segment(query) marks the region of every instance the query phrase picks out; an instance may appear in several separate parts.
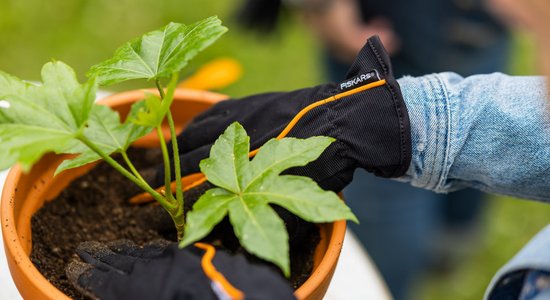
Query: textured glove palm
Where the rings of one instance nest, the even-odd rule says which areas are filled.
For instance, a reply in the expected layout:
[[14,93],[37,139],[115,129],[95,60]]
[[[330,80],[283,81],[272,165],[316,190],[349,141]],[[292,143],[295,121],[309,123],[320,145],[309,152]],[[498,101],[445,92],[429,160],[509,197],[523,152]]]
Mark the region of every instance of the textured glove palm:
[[[168,244],[164,241],[156,241],[142,247],[138,247],[130,241],[119,240],[105,244],[94,242],[86,242],[79,245],[77,252],[81,260],[74,260],[66,268],[67,275],[72,284],[84,294],[93,299],[188,299],[213,300],[222,299],[220,292],[213,288],[212,282],[205,273],[201,265],[201,260],[204,254],[202,250],[191,246],[184,249],[178,249],[176,244]],[[212,261],[213,265],[229,282],[242,291],[246,299],[295,299],[292,289],[287,281],[267,266],[250,263],[243,255],[234,255],[218,250]]]

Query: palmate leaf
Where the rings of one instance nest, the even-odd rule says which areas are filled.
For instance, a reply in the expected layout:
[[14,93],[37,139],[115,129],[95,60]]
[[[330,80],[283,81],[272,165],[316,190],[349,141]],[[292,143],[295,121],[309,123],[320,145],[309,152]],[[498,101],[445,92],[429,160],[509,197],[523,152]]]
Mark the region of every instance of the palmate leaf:
[[211,17],[189,25],[171,23],[158,30],[150,32],[124,45],[115,51],[114,56],[110,59],[92,67],[87,75],[91,77],[96,77],[99,85],[108,85],[132,79],[156,79],[168,77],[172,74],[179,71],[187,65],[188,61],[226,32],[227,28],[221,25],[221,21],[216,17]]
[[[86,138],[91,141],[104,153],[108,155],[117,152],[126,151],[132,142],[152,131],[152,127],[138,125],[133,122],[139,112],[144,109],[145,103],[142,101],[136,103],[132,106],[131,110],[125,121],[121,124],[119,114],[108,107],[103,105],[94,105],[89,119],[88,124],[83,133]],[[99,155],[79,141],[76,146],[65,150],[65,153],[71,153],[80,154],[75,158],[63,161],[56,170],[56,174],[67,169],[78,167],[102,159]]]
[[290,272],[288,253],[288,236],[283,222],[270,207],[270,203],[279,205],[305,220],[313,222],[330,222],[343,219],[357,221],[356,217],[334,192],[322,190],[311,178],[279,174],[290,167],[304,166],[315,159],[335,140],[329,137],[314,137],[306,139],[285,138],[280,140],[271,140],[263,146],[251,162],[248,157],[249,147],[249,139],[243,127],[237,123],[232,123],[213,145],[209,158],[200,162],[201,170],[210,182],[219,187],[206,192],[196,203],[187,217],[186,234],[180,245],[185,246],[204,237],[228,214],[236,235],[244,248],[251,253],[278,265],[287,277]]
[[85,84],[79,83],[73,70],[63,62],[51,62],[44,65],[42,72],[43,84],[39,85],[28,83],[0,71],[0,100],[2,104],[0,108],[0,142],[2,146],[0,153],[0,170],[19,162],[25,172],[46,152],[55,152],[59,153],[76,146],[75,137],[84,127],[90,115],[95,97],[96,83],[92,80]]
[[200,199],[194,204],[192,213],[188,213],[187,220],[187,228],[193,228],[185,232],[184,240],[181,242],[186,245],[198,240],[204,237],[210,232],[214,225],[220,222],[226,215],[229,209],[229,204],[239,196],[236,195],[221,188],[213,188],[204,193]]
[[241,125],[234,125],[228,127],[225,131],[215,142],[211,150],[209,158],[201,161],[200,164],[201,171],[205,174],[210,182],[231,192],[238,194],[242,190],[239,181],[249,161],[248,155],[249,147],[249,138]]
[[281,268],[285,276],[290,277],[290,265],[288,239],[288,234],[284,222],[268,204],[252,196],[243,195],[230,203],[229,217],[235,233],[241,244],[248,252],[272,262]]
[[80,166],[100,159],[99,155],[91,150],[78,139],[81,135],[91,141],[104,153],[108,155],[117,151],[126,150],[132,142],[149,132],[151,128],[137,125],[130,121],[144,105],[140,103],[134,105],[126,122],[120,122],[118,113],[105,106],[94,104],[96,87],[94,78],[85,84],[79,83],[73,70],[67,65],[61,62],[51,62],[44,65],[42,72],[43,83],[39,85],[28,83],[0,71],[0,142],[2,146],[0,153],[0,169],[5,169],[18,162],[25,172],[43,155],[48,152],[80,154],[76,158],[64,161],[58,168],[56,172]]

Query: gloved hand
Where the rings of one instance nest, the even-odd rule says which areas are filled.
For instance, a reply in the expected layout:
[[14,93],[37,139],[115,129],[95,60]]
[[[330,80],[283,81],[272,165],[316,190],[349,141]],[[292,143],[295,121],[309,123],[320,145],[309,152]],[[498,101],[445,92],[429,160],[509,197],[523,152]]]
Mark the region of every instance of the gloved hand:
[[[265,266],[252,264],[241,255],[232,255],[205,244],[178,249],[176,244],[170,244],[165,241],[159,241],[140,247],[125,239],[105,244],[94,242],[85,242],[78,247],[77,252],[82,261],[74,260],[66,268],[66,274],[73,285],[87,296],[96,299],[206,299],[295,299],[290,285],[277,273]],[[214,258],[208,258],[212,253]]]
[[[378,37],[372,37],[366,43],[350,69],[345,80],[339,84],[330,83],[291,92],[262,94],[238,100],[221,101],[209,110],[196,117],[178,137],[183,174],[199,172],[199,161],[208,156],[211,146],[217,138],[232,122],[237,121],[242,124],[251,138],[251,150],[259,147],[272,138],[284,136],[304,138],[321,135],[334,137],[337,141],[328,148],[317,161],[311,163],[304,167],[292,169],[290,173],[311,177],[323,188],[340,192],[352,179],[355,168],[362,168],[380,177],[398,177],[404,174],[409,166],[411,158],[411,145],[408,113],[398,85],[393,76],[389,58]],[[159,167],[158,185],[162,184],[163,173]],[[294,126],[291,121],[297,121]]]

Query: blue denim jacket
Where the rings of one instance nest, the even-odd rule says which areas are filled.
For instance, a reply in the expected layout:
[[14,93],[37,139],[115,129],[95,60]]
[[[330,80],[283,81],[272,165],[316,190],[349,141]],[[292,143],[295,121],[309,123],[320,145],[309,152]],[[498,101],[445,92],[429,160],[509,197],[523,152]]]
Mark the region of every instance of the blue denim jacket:
[[544,78],[540,77],[515,77],[497,73],[486,75],[478,75],[465,78],[453,73],[441,73],[414,78],[406,77],[399,80],[411,120],[412,146],[412,163],[407,173],[401,180],[407,181],[415,186],[439,192],[448,192],[467,187],[473,187],[484,191],[532,199],[550,201],[550,103],[547,99]]
[[[467,187],[471,187],[490,192],[550,202],[550,102],[547,98],[544,77],[515,77],[497,73],[464,78],[454,73],[441,73],[416,78],[406,77],[399,80],[410,117],[412,141],[412,162],[407,174],[399,179],[415,186],[439,192],[448,192]],[[550,226],[531,242],[507,265],[497,273],[487,293],[499,292],[504,288],[511,292],[513,284],[495,284],[504,281],[510,283],[520,280],[515,286],[522,287],[525,276],[514,276],[518,270],[537,270],[550,271]]]

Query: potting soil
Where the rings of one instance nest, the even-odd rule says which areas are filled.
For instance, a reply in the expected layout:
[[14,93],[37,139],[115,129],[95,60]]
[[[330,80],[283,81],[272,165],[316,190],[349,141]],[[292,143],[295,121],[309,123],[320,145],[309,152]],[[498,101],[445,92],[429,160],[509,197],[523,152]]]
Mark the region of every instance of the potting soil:
[[[70,260],[76,258],[75,249],[82,241],[97,241],[106,242],[119,239],[129,239],[140,245],[159,238],[175,241],[176,233],[170,217],[159,205],[153,204],[137,206],[128,204],[128,198],[141,192],[139,188],[106,164],[101,162],[90,172],[74,181],[53,201],[46,203],[32,218],[32,244],[31,260],[40,272],[59,289],[74,299],[86,299],[70,283],[65,275],[65,267]],[[299,287],[310,275],[313,265],[313,253],[320,239],[318,227],[301,219],[274,205],[274,208],[284,220],[289,232],[291,267],[292,272],[290,282],[294,288]],[[227,217],[212,232],[204,241],[228,249],[233,252],[245,253],[234,234]],[[159,150],[131,149],[129,154],[138,169],[142,170],[145,177],[152,174],[147,169],[160,163]],[[212,185],[206,183],[185,193],[186,211]],[[267,264],[275,270],[280,271],[275,266],[248,254],[250,260]]]

